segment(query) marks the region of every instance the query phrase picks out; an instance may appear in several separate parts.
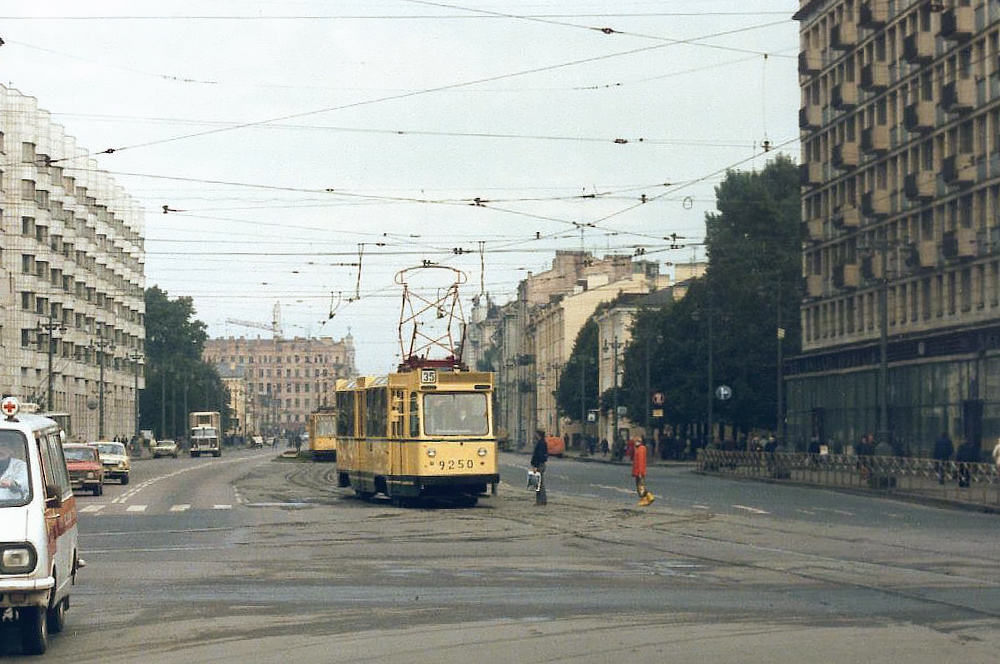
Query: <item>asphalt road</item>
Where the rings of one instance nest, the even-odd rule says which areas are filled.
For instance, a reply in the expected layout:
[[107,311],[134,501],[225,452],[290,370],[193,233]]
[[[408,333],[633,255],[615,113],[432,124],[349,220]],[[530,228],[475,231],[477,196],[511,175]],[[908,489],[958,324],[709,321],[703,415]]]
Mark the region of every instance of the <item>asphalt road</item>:
[[[383,501],[364,502],[333,485],[332,465],[275,461],[274,450],[226,454],[220,459],[138,460],[129,487],[108,486],[103,497],[81,496],[81,540],[88,566],[80,575],[65,633],[52,638],[46,662],[462,662],[853,662],[995,662],[1000,644],[1000,541],[997,516],[949,511],[866,496],[700,476],[685,467],[653,467],[648,481],[658,500],[649,508],[638,508],[627,467],[554,459],[548,467],[549,505],[537,508],[524,486],[527,457],[504,455],[500,492],[469,509],[440,505],[401,509]],[[0,655],[17,655],[18,645],[9,630],[0,629]]]

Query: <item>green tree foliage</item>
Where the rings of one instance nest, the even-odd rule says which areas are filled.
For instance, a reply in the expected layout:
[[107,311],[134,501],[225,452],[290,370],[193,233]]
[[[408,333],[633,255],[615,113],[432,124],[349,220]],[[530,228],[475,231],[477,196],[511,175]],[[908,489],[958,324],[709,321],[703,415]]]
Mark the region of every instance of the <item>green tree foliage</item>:
[[224,428],[227,414],[228,394],[216,370],[201,359],[207,335],[205,324],[196,319],[192,300],[187,297],[170,299],[165,291],[153,286],[145,291],[146,316],[145,373],[145,388],[140,397],[140,427],[152,429],[159,438],[176,438],[186,434],[188,411],[203,410],[218,410],[223,412]]
[[591,318],[582,327],[575,341],[571,356],[561,372],[556,398],[558,414],[579,421],[585,416],[586,411],[598,408],[598,379],[599,375],[598,358],[598,326]]
[[746,430],[753,428],[774,429],[776,416],[778,326],[785,330],[782,351],[786,354],[800,350],[799,314],[800,288],[800,197],[798,168],[788,157],[778,156],[760,172],[730,172],[716,190],[718,212],[706,215],[706,242],[709,260],[706,276],[692,284],[686,296],[670,309],[640,311],[634,322],[630,347],[626,350],[623,387],[632,421],[642,422],[646,411],[646,348],[649,344],[650,390],[664,392],[666,421],[676,424],[706,421],[709,395],[708,374],[709,339],[713,358],[714,386],[727,385],[733,389],[730,401],[713,401],[713,419]]

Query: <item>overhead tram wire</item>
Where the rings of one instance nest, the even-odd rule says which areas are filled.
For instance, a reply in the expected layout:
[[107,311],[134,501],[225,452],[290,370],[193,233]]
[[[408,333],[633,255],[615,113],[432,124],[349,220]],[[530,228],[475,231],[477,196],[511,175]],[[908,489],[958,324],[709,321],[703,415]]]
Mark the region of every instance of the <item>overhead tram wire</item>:
[[[406,99],[444,91],[464,88],[495,81],[504,80],[615,58],[653,51],[672,46],[690,44],[709,46],[698,42],[718,36],[728,35],[769,26],[756,26],[752,28],[730,31],[684,40],[670,40],[650,46],[586,58],[514,72],[396,94],[319,109],[301,112],[255,121],[241,123],[228,127],[218,128],[118,147],[108,148],[93,155],[84,155],[51,160],[52,163],[90,157],[102,154],[113,154],[121,151],[153,146],[253,127],[272,124],[288,120],[366,106],[385,102]],[[727,50],[743,50],[725,47],[717,47]]]

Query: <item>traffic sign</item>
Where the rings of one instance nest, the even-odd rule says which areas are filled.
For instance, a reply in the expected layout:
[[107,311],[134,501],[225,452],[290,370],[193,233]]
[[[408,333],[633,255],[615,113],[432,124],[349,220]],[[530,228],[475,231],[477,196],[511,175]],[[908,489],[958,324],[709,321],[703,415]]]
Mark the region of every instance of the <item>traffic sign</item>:
[[728,400],[732,395],[732,390],[729,386],[725,385],[721,385],[717,387],[715,394],[717,398],[722,401]]

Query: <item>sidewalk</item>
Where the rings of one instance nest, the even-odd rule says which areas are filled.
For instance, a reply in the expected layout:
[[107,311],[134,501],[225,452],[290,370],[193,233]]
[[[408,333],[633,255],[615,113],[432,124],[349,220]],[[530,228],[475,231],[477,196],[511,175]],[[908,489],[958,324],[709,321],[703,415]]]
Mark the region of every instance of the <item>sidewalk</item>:
[[[972,473],[972,487],[959,487],[956,481],[950,480],[943,484],[925,472],[915,472],[915,467],[925,471],[919,459],[900,466],[898,474],[885,474],[880,482],[864,481],[857,471],[857,458],[853,457],[845,461],[848,466],[836,466],[828,459],[819,464],[807,454],[784,455],[788,472],[784,473],[765,472],[768,466],[761,463],[760,455],[749,453],[735,453],[736,457],[726,458],[726,463],[709,467],[701,460],[664,460],[657,456],[649,458],[648,465],[660,467],[686,467],[699,474],[723,476],[741,480],[809,486],[855,494],[877,495],[939,508],[969,510],[992,514],[1000,514],[1000,486],[988,472]],[[620,460],[612,460],[610,455],[591,455],[576,449],[568,449],[562,458],[585,463],[602,463],[630,467],[631,461],[626,457]],[[525,449],[513,453],[529,454]],[[980,464],[988,468],[991,464]]]

